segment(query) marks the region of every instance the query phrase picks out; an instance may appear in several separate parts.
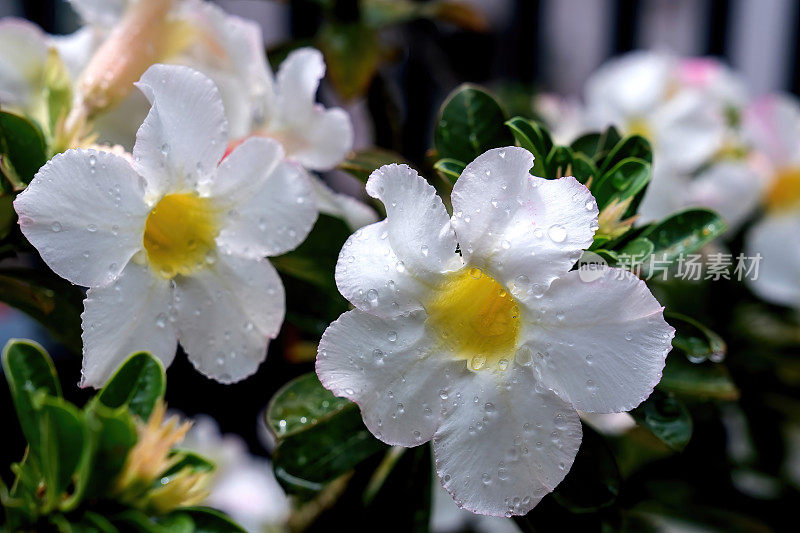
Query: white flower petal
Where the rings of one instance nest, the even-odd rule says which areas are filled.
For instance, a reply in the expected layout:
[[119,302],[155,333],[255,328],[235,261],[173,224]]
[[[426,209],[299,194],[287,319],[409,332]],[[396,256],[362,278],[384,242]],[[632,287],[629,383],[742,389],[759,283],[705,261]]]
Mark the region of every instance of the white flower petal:
[[382,166],[371,174],[366,186],[367,194],[384,202],[387,211],[386,226],[389,240],[398,257],[403,261],[405,267],[411,270],[415,276],[425,279],[438,277],[439,273],[460,268],[461,262],[456,253],[457,242],[449,217],[441,199],[431,185],[414,170],[406,165],[391,164]]
[[32,104],[34,99],[40,96],[38,92],[42,89],[43,74],[48,52],[48,46],[46,37],[39,27],[27,20],[10,17],[0,19],[0,99],[4,107],[27,107]]
[[729,226],[729,230],[738,228],[756,209],[762,197],[766,185],[758,173],[753,170],[745,161],[722,161],[715,164],[695,177],[689,184],[685,191],[686,196],[683,207],[705,207],[717,211],[725,220]]
[[377,438],[391,445],[415,446],[430,440],[440,423],[443,397],[447,396],[447,375],[459,366],[464,366],[463,361],[452,361],[433,353],[434,347],[430,335],[426,334],[424,312],[393,320],[385,320],[355,309],[345,313],[328,327],[320,342],[316,366],[317,373],[323,385],[338,396],[347,398],[359,404],[365,424]]
[[216,263],[209,268],[197,271],[190,276],[176,278],[175,307],[181,343],[190,360],[201,373],[223,383],[233,383],[253,374],[266,357],[268,341],[278,334],[285,313],[284,290],[280,278],[272,265],[266,260],[247,259],[219,253]]
[[453,188],[452,199],[454,213],[453,222],[463,257],[479,268],[486,269],[517,298],[524,301],[535,295],[541,295],[555,278],[568,271],[591,243],[597,226],[598,209],[595,201],[588,189],[572,177],[549,180],[531,176],[529,171],[533,164],[533,155],[523,148],[507,147],[487,151],[467,166]]
[[134,254],[143,248],[142,237],[149,208],[143,201],[144,187],[143,180],[125,159],[106,152],[90,150],[69,150],[57,155],[41,168],[25,191],[18,196],[14,203],[22,232],[37,249],[46,263],[59,275],[76,284],[89,287],[105,284],[119,274]]
[[546,294],[528,311],[521,335],[534,357],[534,368],[542,383],[580,411],[605,413],[627,411],[635,407],[649,396],[660,378],[675,330],[663,319],[663,309],[642,280],[626,270],[598,266],[597,270],[579,270],[569,272],[554,282]]
[[279,255],[295,248],[306,238],[317,218],[317,212],[308,177],[302,168],[283,159],[283,150],[276,141],[258,137],[252,137],[247,139],[222,161],[215,176],[206,183],[211,197],[227,211],[217,243],[234,254],[255,258]]
[[355,198],[346,194],[336,192],[314,174],[308,174],[318,209],[322,213],[343,219],[353,231],[377,221],[377,215],[374,209]]
[[429,290],[405,265],[392,247],[388,237],[389,233],[388,221],[384,220],[357,230],[345,243],[338,257],[335,273],[336,284],[341,294],[357,308],[379,316],[389,318],[414,310],[422,309],[421,299]]
[[149,193],[157,197],[167,191],[192,189],[200,178],[206,176],[214,170],[225,152],[228,141],[227,124],[220,94],[213,82],[203,74],[187,67],[157,64],[150,67],[136,84],[152,104],[150,111],[138,131],[135,145],[133,149],[134,166],[148,181]]
[[272,80],[264,50],[264,43],[260,26],[256,22],[228,14],[218,6],[206,1],[184,1],[179,3],[177,16],[186,21],[203,37],[171,61],[187,65],[204,73],[214,81],[221,94],[232,138],[244,137],[250,133],[254,112],[272,92]]
[[121,19],[131,0],[69,0],[72,7],[80,15],[84,22],[88,24],[107,27],[112,26]]
[[148,268],[131,262],[114,282],[103,287],[89,289],[84,305],[85,310],[82,315],[83,329],[83,362],[81,386],[101,387],[130,354],[139,351],[148,351],[160,359],[166,368],[173,361],[177,347],[177,333],[169,317],[172,293],[169,281],[154,275]]
[[786,95],[774,95],[758,99],[749,106],[744,115],[744,125],[745,133],[758,149],[764,152],[774,166],[779,167],[794,166],[800,163],[800,104],[796,98]]
[[96,29],[90,26],[85,26],[68,35],[56,35],[50,36],[50,43],[58,50],[59,55],[70,74],[73,80],[76,80],[85,66],[89,63],[92,55],[100,45],[102,41],[102,37]]
[[448,398],[442,423],[435,435],[433,441],[437,472],[443,485],[461,507],[480,514],[504,516],[525,514],[560,483],[570,469],[581,442],[581,424],[576,411],[550,391],[535,383],[530,368],[514,365],[505,371],[496,373],[488,371],[472,372],[463,367],[452,388],[459,393]]
[[590,121],[594,127],[603,127],[614,123],[624,126],[626,119],[643,116],[649,113],[664,96],[668,88],[668,83],[673,62],[669,57],[662,54],[650,52],[633,52],[615,60],[610,61],[595,72],[585,84],[585,97]]
[[762,257],[757,278],[747,277],[751,289],[760,297],[770,302],[800,309],[800,217],[796,214],[766,216],[749,230],[746,237],[746,256],[754,259],[759,253]]
[[276,130],[275,134],[284,141],[288,156],[298,161],[307,168],[314,170],[329,170],[339,163],[352,148],[354,134],[350,118],[342,108],[326,109],[315,101],[318,86],[325,73],[325,65],[321,52],[312,48],[303,48],[290,53],[279,68],[276,79],[276,101],[271,111],[276,114],[272,119],[270,127]]

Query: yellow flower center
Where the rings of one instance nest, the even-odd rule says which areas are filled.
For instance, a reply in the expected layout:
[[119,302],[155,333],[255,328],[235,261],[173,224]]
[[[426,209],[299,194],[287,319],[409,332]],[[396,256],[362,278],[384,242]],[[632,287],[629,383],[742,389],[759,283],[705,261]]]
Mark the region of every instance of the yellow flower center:
[[795,208],[800,208],[800,167],[780,169],[777,173],[774,180],[769,189],[765,201],[768,209],[777,211]]
[[513,356],[519,331],[519,308],[515,300],[494,279],[477,268],[452,274],[435,292],[435,296],[424,306],[428,315],[427,324],[439,334],[446,350],[459,359],[466,359],[473,370],[494,367],[504,370]]
[[186,275],[205,264],[207,256],[215,247],[215,239],[218,233],[217,212],[210,201],[193,193],[177,193],[164,196],[151,211],[146,220],[143,242],[149,262],[157,273],[168,279],[178,275]]
[[652,143],[653,141],[651,128],[647,120],[641,117],[634,117],[628,121],[627,128],[627,135],[638,135],[648,139]]

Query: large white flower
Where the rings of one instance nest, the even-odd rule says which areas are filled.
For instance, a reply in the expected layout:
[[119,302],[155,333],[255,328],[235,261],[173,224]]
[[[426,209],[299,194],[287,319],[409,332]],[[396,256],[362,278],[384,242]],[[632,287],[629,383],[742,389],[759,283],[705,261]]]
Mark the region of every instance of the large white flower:
[[763,168],[769,182],[763,200],[766,215],[750,228],[746,236],[746,255],[752,257],[761,254],[762,259],[757,279],[749,278],[753,291],[767,301],[800,309],[800,103],[788,96],[773,96],[756,101],[748,110],[745,116],[745,124],[750,137],[764,155]]
[[648,396],[659,380],[674,331],[663,319],[663,310],[643,282],[627,271],[604,267],[590,276],[570,269],[591,241],[597,226],[598,209],[588,189],[570,176],[551,181],[529,175],[534,156],[522,148],[510,147],[488,151],[467,166],[452,190],[452,219],[431,185],[405,165],[387,165],[372,173],[366,190],[385,204],[388,218],[357,231],[343,247],[335,270],[338,289],[357,308],[344,314],[325,331],[320,343],[316,367],[322,383],[337,395],[358,402],[366,425],[377,438],[392,445],[415,446],[433,439],[437,472],[444,486],[460,506],[477,513],[501,516],[526,513],[566,476],[581,442],[581,425],[576,411],[617,412],[632,409]]
[[213,473],[208,496],[204,503],[227,513],[249,533],[265,533],[269,531],[283,531],[290,514],[290,505],[289,500],[276,479],[269,461],[250,454],[244,441],[238,435],[230,434],[222,435],[216,422],[213,418],[204,415],[194,416],[194,424],[182,443],[182,447],[196,452],[212,460],[216,467]]
[[207,376],[231,383],[252,374],[266,355],[268,340],[277,336],[284,314],[283,286],[276,272],[264,256],[281,254],[296,247],[306,236],[317,217],[309,184],[299,167],[285,162],[280,144],[267,139],[249,139],[221,162],[228,142],[227,125],[219,93],[211,79],[187,67],[154,65],[143,76],[138,86],[153,105],[137,135],[132,162],[105,151],[69,150],[49,161],[15,202],[22,231],[52,269],[67,280],[89,288],[83,315],[83,385],[101,386],[121,360],[134,350],[150,350],[168,366],[174,356],[178,338],[194,365]]

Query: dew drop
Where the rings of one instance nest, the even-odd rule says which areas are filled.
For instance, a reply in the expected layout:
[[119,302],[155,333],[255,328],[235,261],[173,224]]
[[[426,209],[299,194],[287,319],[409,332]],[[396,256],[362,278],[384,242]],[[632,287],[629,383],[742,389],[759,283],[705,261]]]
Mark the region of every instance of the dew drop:
[[51,230],[54,232],[59,232],[62,230],[62,226],[61,223],[57,222],[53,222],[51,225]]
[[562,225],[556,224],[549,228],[548,235],[553,242],[559,243],[564,242],[567,236],[566,229]]

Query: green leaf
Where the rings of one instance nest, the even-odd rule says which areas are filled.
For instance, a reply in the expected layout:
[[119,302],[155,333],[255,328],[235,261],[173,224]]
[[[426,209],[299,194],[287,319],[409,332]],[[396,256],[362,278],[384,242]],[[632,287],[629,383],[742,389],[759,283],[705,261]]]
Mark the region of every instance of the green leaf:
[[286,438],[306,430],[335,416],[345,409],[354,405],[347,399],[337,397],[322,386],[314,372],[310,372],[292,380],[279,389],[269,403],[266,412],[266,421],[268,426],[279,440]]
[[186,467],[191,471],[204,472],[209,472],[214,470],[216,466],[211,460],[191,450],[173,449],[171,455],[172,460],[175,461],[171,467],[161,474],[161,477],[170,477],[177,474]]
[[47,160],[47,150],[44,137],[39,127],[26,118],[6,111],[0,111],[0,156],[2,156],[2,171],[13,182],[19,180],[17,186],[29,183],[39,169]]
[[13,229],[14,229],[17,219],[16,213],[13,206],[14,196],[11,194],[5,194],[0,191],[0,241],[6,238]]
[[374,147],[356,151],[349,154],[346,159],[339,164],[338,168],[352,175],[365,183],[372,172],[384,165],[396,163],[410,165],[404,157],[398,153],[381,148]]
[[434,169],[438,171],[442,177],[451,183],[454,184],[460,176],[466,166],[462,161],[451,159],[439,159],[434,165]]
[[572,175],[582,183],[586,184],[590,178],[597,179],[599,172],[594,162],[587,156],[585,154],[572,152]]
[[321,386],[313,372],[292,380],[277,393],[267,408],[267,423],[280,440],[273,459],[276,475],[289,492],[304,492],[320,490],[323,485],[347,472],[363,461],[384,449],[386,445],[375,439],[365,427],[358,409],[354,403],[335,397]]
[[570,470],[566,477],[556,488],[552,494],[553,498],[562,506],[574,513],[592,513],[610,506],[616,501],[622,481],[620,473],[613,454],[604,440],[596,431],[583,424],[583,434],[581,445]]
[[12,339],[6,343],[2,353],[2,364],[16,410],[18,419],[24,435],[31,447],[37,458],[41,457],[39,453],[41,440],[38,410],[34,404],[34,394],[40,391],[54,397],[61,397],[61,387],[52,361],[43,347],[33,341]]
[[91,402],[85,412],[86,423],[91,433],[94,459],[90,469],[81,474],[86,477],[85,483],[84,496],[89,499],[109,495],[111,485],[116,477],[122,470],[128,453],[137,441],[137,432],[131,413],[124,408],[112,409],[96,402]]
[[570,147],[574,153],[580,153],[589,158],[594,160],[594,155],[596,154],[601,143],[601,134],[598,132],[591,132],[583,135],[574,140],[570,145]]
[[217,510],[205,507],[187,507],[174,511],[161,519],[168,523],[175,524],[176,518],[186,518],[190,519],[192,526],[191,533],[245,533],[245,530],[225,514]]
[[691,416],[681,401],[656,390],[652,395],[630,413],[641,424],[649,430],[670,448],[678,451],[682,450],[690,440],[693,426]]
[[518,116],[507,121],[506,123],[520,147],[524,148],[531,152],[534,156],[534,165],[530,172],[535,176],[542,177],[548,177],[546,162],[548,155],[553,147],[553,143],[548,131],[542,125],[537,122]]
[[34,400],[40,413],[39,417],[41,445],[41,459],[46,489],[47,508],[52,509],[59,507],[64,499],[67,488],[73,483],[74,475],[81,462],[88,461],[87,448],[87,430],[82,413],[73,405],[60,398],[51,396],[39,396]]
[[625,259],[625,267],[629,268],[640,264],[651,255],[655,248],[654,244],[648,238],[636,238],[627,243],[624,247],[617,251],[617,258],[624,257]]
[[661,221],[645,228],[639,236],[649,238],[655,245],[655,254],[666,262],[675,261],[679,256],[693,253],[723,233],[727,227],[724,221],[719,215],[712,211],[704,209],[693,208],[676,213]]
[[610,151],[602,163],[599,167],[604,171],[613,167],[625,159],[632,158],[640,159],[652,165],[652,150],[649,141],[643,137],[638,135],[632,135],[617,143]]
[[138,416],[143,420],[148,420],[157,401],[161,399],[165,393],[166,379],[163,366],[159,359],[146,352],[139,352],[130,356],[115,373],[96,397],[96,401],[109,408],[116,408],[127,406],[131,413]]
[[339,94],[346,100],[365,94],[377,71],[381,57],[380,45],[374,29],[360,23],[353,23],[345,24],[333,23],[323,26],[318,35],[318,46],[324,56],[330,81]]
[[52,274],[30,269],[16,268],[5,268],[0,270],[0,298],[3,302],[24,312],[46,327],[54,337],[75,353],[80,354],[82,345],[80,334],[81,330],[80,316],[83,309],[82,301],[83,297],[81,290],[68,282]]
[[692,363],[682,356],[674,356],[668,357],[661,381],[658,388],[678,395],[700,399],[709,399],[725,401],[732,401],[739,398],[739,390],[733,382],[727,370],[723,365],[706,361],[702,363]]
[[450,94],[441,108],[434,133],[434,144],[440,158],[453,159],[467,164],[489,149],[513,145],[514,139],[505,125],[505,113],[497,101],[488,92],[474,85],[463,84]]
[[670,324],[676,328],[676,334],[672,342],[673,346],[684,352],[694,362],[701,362],[708,358],[714,361],[720,361],[725,355],[727,351],[727,346],[724,340],[716,333],[695,319],[679,313],[671,312],[666,312],[665,316]]
[[571,151],[568,147],[560,146],[555,146],[546,158],[546,163],[547,175],[541,176],[551,179],[555,179],[566,176],[572,175],[573,160]]
[[600,211],[613,201],[621,202],[644,192],[651,178],[651,165],[642,159],[632,158],[626,158],[618,163],[604,174],[591,186],[591,192],[597,201]]

